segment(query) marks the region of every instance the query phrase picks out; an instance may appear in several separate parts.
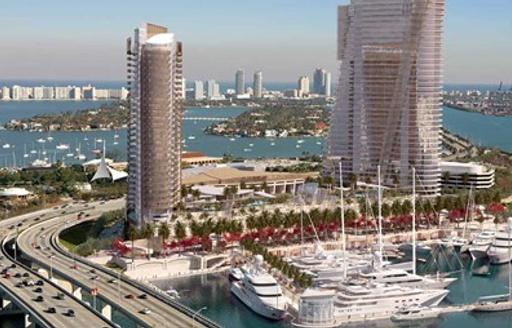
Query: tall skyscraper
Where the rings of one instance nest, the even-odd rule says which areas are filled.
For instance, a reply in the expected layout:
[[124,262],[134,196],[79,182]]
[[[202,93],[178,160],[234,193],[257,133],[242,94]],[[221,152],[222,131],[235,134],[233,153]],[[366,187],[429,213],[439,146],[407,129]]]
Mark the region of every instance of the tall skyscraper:
[[440,154],[442,66],[442,36],[444,12],[444,0],[352,0],[350,5],[338,7],[338,58],[341,62],[337,94],[337,101],[330,120],[330,129],[327,141],[324,167],[328,173],[338,173],[338,162],[342,161],[344,175],[354,174],[360,180],[375,180],[378,164],[381,168],[383,182],[392,185],[396,184],[403,188],[411,188],[412,167],[416,168],[418,183],[418,192],[429,195],[438,194],[440,189]]
[[236,73],[235,76],[235,86],[236,94],[238,95],[245,94],[245,82],[244,71],[239,69]]
[[204,99],[204,92],[203,81],[194,81],[194,100],[200,100]]
[[253,97],[256,98],[260,98],[262,97],[263,85],[263,81],[262,72],[260,71],[258,71],[254,73],[253,86]]
[[330,72],[326,72],[324,75],[325,79],[324,82],[323,91],[323,95],[325,95],[327,97],[331,97],[331,74]]
[[130,89],[130,118],[128,132],[128,155],[129,185],[127,206],[128,218],[131,222],[139,227],[145,223],[155,220],[169,220],[173,210],[180,200],[181,170],[180,172],[181,148],[182,109],[181,103],[182,89],[182,44],[164,27],[147,23],[145,26],[135,29],[134,37],[127,40],[128,82]]
[[326,72],[324,69],[320,68],[316,68],[314,71],[313,76],[313,93],[318,94],[324,94],[325,84],[325,76]]
[[214,80],[207,80],[206,83],[206,87],[207,99],[216,99],[220,97],[220,88],[218,83]]
[[299,97],[303,97],[309,94],[310,92],[310,84],[309,77],[305,76],[301,76],[298,81],[298,95]]

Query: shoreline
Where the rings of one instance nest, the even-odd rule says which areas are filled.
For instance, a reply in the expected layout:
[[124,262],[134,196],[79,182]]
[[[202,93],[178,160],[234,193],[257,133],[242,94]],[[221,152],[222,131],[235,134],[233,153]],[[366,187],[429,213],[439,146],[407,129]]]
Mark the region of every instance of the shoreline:
[[470,113],[475,113],[480,114],[485,116],[504,117],[512,117],[512,113],[508,114],[498,114],[490,113],[476,109],[469,108],[452,104],[446,103],[443,102],[443,106],[452,109]]

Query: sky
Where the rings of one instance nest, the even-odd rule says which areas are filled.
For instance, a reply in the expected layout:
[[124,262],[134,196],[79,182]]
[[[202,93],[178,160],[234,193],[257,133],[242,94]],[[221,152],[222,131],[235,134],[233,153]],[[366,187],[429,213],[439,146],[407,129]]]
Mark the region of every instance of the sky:
[[[90,0],[86,1],[68,0],[19,0],[2,2],[0,14],[0,79],[87,80],[125,80],[125,39],[132,34],[134,28],[148,22],[166,25],[184,44],[184,74],[187,80],[204,79],[233,80],[237,68],[246,70],[246,79],[252,79],[253,71],[262,70],[266,81],[281,82],[296,81],[299,76],[306,74],[311,76],[314,67],[323,67],[336,74],[336,5],[346,4],[349,0],[260,0],[256,1],[238,0]],[[502,79],[506,84],[512,82],[512,0],[446,0],[445,41],[444,53],[445,65],[445,81],[451,83],[496,83]]]

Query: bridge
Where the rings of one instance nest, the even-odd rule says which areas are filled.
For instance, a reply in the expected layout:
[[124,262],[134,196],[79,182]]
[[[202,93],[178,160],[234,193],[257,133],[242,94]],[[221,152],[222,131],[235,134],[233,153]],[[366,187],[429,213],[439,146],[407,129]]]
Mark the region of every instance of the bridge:
[[[9,226],[19,228],[18,225],[23,226],[23,221],[33,220],[33,216],[27,215],[16,218],[0,221],[0,230],[9,231],[1,242],[0,268],[5,271],[0,278],[0,322],[2,317],[13,315],[24,316],[24,327],[60,327],[65,328],[74,326],[115,327],[113,323],[95,311],[86,303],[80,300],[61,288],[52,281],[32,270],[11,256],[9,250],[12,250],[12,242],[15,238],[14,228],[7,230]],[[28,281],[27,285],[23,284],[23,280]],[[73,311],[71,316],[69,310]]]
[[[60,244],[59,237],[60,232],[71,226],[82,223],[86,220],[76,221],[77,213],[82,211],[89,216],[87,220],[94,220],[104,212],[124,207],[124,199],[86,205],[68,206],[59,216],[55,210],[52,216],[47,215],[44,220],[34,221],[20,232],[16,240],[18,255],[17,263],[26,262],[30,263],[26,270],[46,281],[45,286],[57,289],[42,290],[45,301],[40,311],[30,315],[41,327],[54,327],[51,315],[49,322],[43,319],[51,314],[45,312],[51,304],[46,299],[60,309],[64,306],[54,296],[58,291],[66,293],[66,303],[73,299],[76,316],[72,324],[58,325],[56,327],[67,327],[76,326],[77,318],[85,312],[104,323],[95,325],[92,318],[84,319],[84,326],[105,327],[123,325],[118,322],[112,323],[113,313],[117,313],[129,320],[130,326],[143,327],[208,327],[216,328],[220,326],[205,317],[197,314],[191,309],[172,299],[164,293],[130,279],[119,272],[114,271],[71,254]],[[21,308],[28,312],[28,299],[26,303],[19,302]],[[0,285],[1,289],[9,291],[13,290]],[[43,318],[38,319],[37,314]]]
[[226,121],[230,119],[231,118],[225,117],[184,117],[183,120],[198,121]]

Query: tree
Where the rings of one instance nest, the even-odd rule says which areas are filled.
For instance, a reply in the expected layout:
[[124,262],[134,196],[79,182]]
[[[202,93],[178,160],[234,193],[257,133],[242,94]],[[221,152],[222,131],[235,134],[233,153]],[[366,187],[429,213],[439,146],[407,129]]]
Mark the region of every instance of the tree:
[[398,216],[398,215],[402,214],[402,206],[401,202],[397,199],[395,199],[392,204],[391,207],[391,211],[394,216]]
[[401,206],[401,214],[406,215],[410,214],[412,211],[412,203],[409,199],[405,199]]
[[358,179],[357,175],[356,175],[352,173],[350,173],[349,178],[349,182],[352,189],[355,190],[357,189],[357,183]]
[[177,221],[175,225],[175,237],[179,240],[184,239],[186,235],[186,231],[185,226],[180,222],[182,221]]
[[383,217],[386,218],[390,216],[391,212],[391,208],[388,203],[383,203],[382,205],[381,212]]
[[147,239],[151,237],[152,236],[154,232],[154,228],[153,227],[150,223],[146,223],[143,227],[141,233],[142,237]]
[[168,239],[170,235],[170,231],[169,227],[167,223],[161,223],[158,230],[158,235],[162,237],[164,240]]

